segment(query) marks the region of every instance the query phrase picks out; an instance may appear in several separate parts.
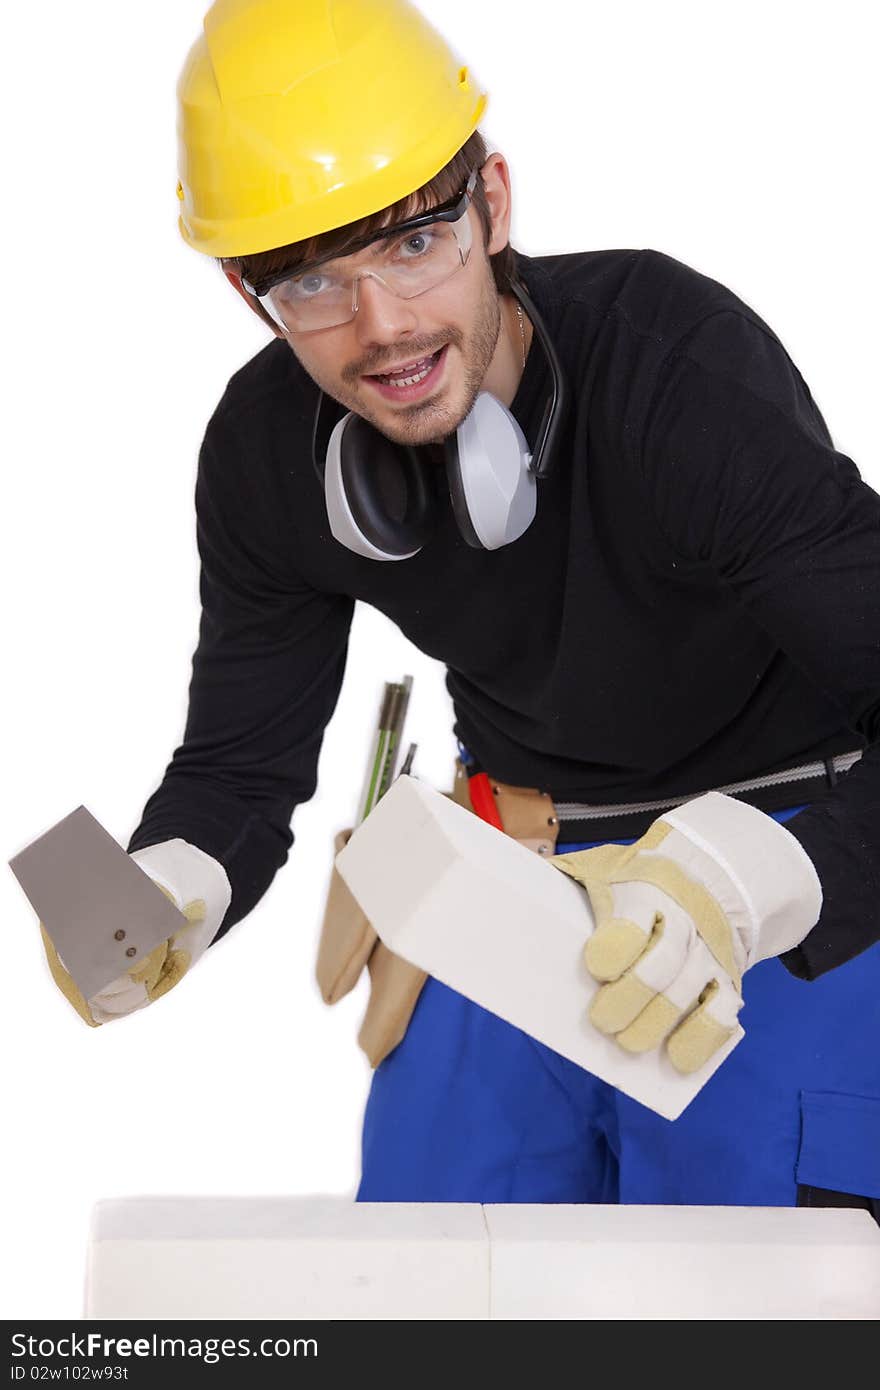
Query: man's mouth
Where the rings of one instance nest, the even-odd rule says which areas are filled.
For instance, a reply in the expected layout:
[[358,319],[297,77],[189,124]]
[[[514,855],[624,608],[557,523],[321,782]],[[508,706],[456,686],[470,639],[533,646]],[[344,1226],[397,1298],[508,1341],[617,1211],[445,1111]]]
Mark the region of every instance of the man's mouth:
[[406,401],[425,395],[439,383],[446,357],[448,344],[435,353],[419,357],[396,365],[383,373],[365,375],[363,379],[376,389],[384,399]]

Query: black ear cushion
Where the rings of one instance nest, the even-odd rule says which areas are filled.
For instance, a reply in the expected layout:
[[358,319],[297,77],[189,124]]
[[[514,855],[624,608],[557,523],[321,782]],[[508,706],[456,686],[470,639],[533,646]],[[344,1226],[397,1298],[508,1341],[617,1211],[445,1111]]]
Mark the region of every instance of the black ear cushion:
[[360,417],[352,415],[345,426],[340,447],[340,473],[347,500],[356,525],[369,542],[390,555],[406,555],[422,547],[433,532],[436,517],[427,465],[415,449],[393,443]]
[[457,431],[444,440],[444,452],[449,492],[456,522],[463,537],[469,546],[476,549],[484,548],[474,528],[468,506],[463,481]]

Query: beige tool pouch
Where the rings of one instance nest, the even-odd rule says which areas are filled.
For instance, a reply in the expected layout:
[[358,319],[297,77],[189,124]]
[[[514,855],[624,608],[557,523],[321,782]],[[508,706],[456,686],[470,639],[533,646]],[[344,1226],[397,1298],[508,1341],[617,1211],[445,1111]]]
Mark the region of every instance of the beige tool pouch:
[[[335,1003],[352,989],[378,940],[377,935],[333,864],[319,942],[316,970],[316,977],[323,1000],[329,1004]],[[334,859],[346,844],[353,832],[348,828],[334,837]]]
[[[370,979],[370,996],[357,1041],[375,1069],[403,1038],[428,974],[390,951],[379,939],[334,866],[331,875],[318,949],[316,976],[323,1000],[332,1005],[352,989],[366,963]],[[547,793],[493,782],[493,790],[505,830],[526,847],[544,856],[554,854],[558,826],[552,801]],[[471,811],[466,772],[457,761],[453,790],[447,795]],[[344,847],[353,831],[345,830],[334,838],[334,856]]]

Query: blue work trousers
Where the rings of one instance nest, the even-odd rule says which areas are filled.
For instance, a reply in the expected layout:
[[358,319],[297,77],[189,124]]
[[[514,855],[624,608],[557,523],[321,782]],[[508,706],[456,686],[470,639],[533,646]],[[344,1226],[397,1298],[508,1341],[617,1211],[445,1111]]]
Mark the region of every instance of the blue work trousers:
[[[743,979],[745,1036],[679,1118],[669,1121],[431,977],[426,981],[404,1039],[375,1070],[365,1110],[358,1201],[601,1203],[748,1205],[844,1204],[824,1200],[822,1193],[857,1194],[876,1213],[880,1191],[880,949],[878,945],[814,982],[799,981],[775,958],[755,965]],[[783,822],[802,808],[772,813]],[[588,846],[566,845],[559,852]]]

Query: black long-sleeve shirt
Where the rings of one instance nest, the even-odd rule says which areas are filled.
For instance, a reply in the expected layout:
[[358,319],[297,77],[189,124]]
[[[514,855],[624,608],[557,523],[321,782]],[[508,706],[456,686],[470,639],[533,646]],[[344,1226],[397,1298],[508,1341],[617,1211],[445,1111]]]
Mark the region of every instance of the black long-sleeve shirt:
[[[459,739],[502,782],[545,788],[558,800],[608,804],[684,797],[855,749],[866,749],[860,763],[788,824],[814,862],[825,894],[821,918],[801,947],[783,957],[792,972],[811,979],[880,939],[880,499],[834,444],[806,384],[775,333],[728,288],[656,250],[614,250],[517,260],[521,277],[547,323],[568,381],[571,404],[552,475],[538,484],[537,518],[519,541],[490,553],[469,548],[457,530],[448,499],[441,498],[436,532],[414,559],[383,563],[356,556],[332,539],[309,447],[318,391],[285,342],[276,340],[234,375],[205,432],[195,491],[203,608],[184,736],[129,843],[129,850],[180,835],[222,862],[233,886],[223,932],[251,910],[289,854],[292,810],[313,794],[322,735],[339,695],[354,599],[380,608],[420,649],[446,664]],[[511,408],[533,443],[547,390],[547,367],[536,341]]]

